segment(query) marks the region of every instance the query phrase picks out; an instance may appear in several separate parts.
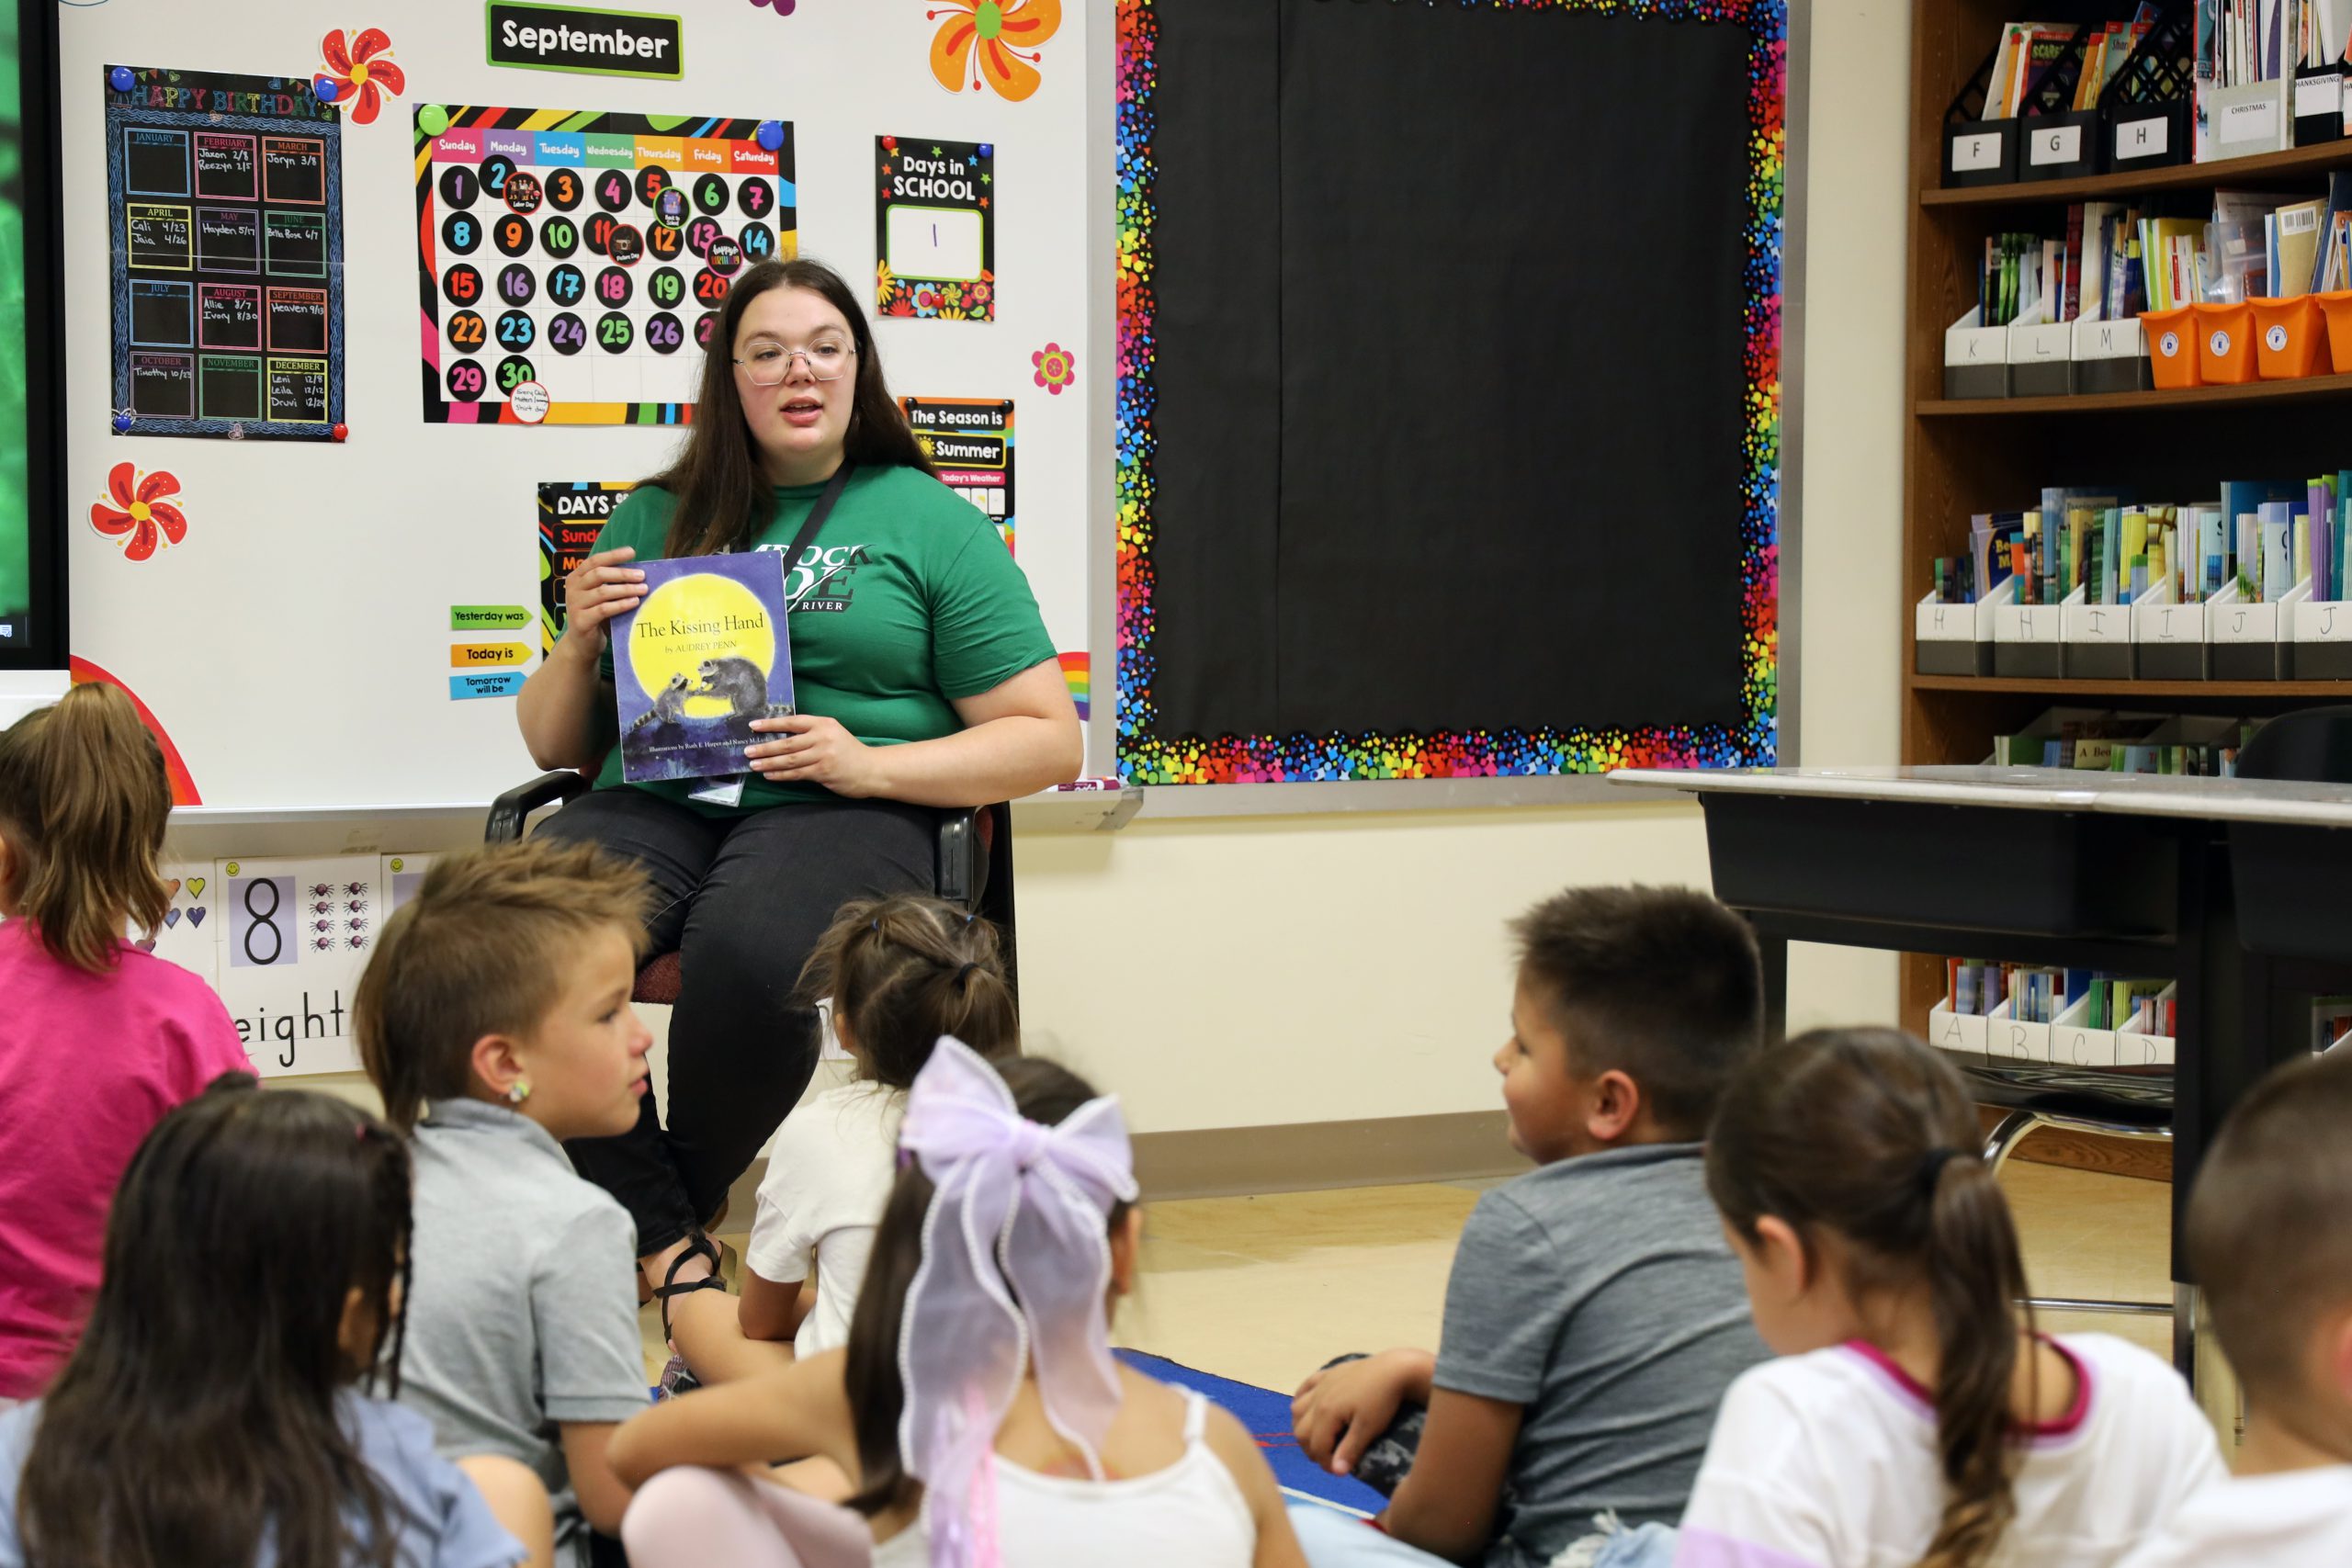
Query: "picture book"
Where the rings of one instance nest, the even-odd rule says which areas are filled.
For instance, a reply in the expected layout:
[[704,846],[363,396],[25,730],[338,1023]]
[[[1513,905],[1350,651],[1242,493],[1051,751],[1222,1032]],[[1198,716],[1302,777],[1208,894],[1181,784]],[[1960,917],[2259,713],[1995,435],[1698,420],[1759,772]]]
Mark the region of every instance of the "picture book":
[[795,712],[782,554],[759,552],[644,562],[645,595],[636,609],[615,619],[612,633],[624,777],[631,783],[735,775],[745,771],[744,750],[761,737],[751,727],[754,720]]

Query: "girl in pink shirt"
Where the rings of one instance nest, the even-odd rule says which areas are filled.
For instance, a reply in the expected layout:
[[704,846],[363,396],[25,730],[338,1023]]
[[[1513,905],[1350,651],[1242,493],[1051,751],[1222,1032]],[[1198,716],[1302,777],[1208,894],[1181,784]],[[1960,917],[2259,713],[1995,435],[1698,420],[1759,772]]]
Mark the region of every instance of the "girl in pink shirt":
[[119,689],[85,683],[0,734],[0,1404],[37,1395],[71,1349],[97,1282],[108,1202],[135,1149],[161,1117],[223,1072],[252,1067],[219,998],[195,975],[129,945],[123,935],[134,922],[152,936],[169,903],[157,864],[172,801],[162,752]]

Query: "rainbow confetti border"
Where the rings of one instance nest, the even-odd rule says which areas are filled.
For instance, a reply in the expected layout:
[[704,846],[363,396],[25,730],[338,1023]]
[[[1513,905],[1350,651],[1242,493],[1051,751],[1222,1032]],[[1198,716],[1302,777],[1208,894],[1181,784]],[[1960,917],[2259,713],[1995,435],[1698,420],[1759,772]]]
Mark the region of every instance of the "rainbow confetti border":
[[1748,28],[1749,149],[1743,358],[1747,379],[1743,489],[1743,719],[1736,726],[1340,736],[1164,738],[1152,734],[1153,615],[1154,296],[1152,291],[1156,0],[1117,0],[1117,299],[1115,428],[1118,497],[1116,755],[1131,783],[1166,784],[1592,774],[1623,766],[1719,767],[1771,765],[1778,751],[1778,569],[1781,433],[1780,367],[1787,17],[1785,0],[1453,0],[1462,7],[1554,8]]

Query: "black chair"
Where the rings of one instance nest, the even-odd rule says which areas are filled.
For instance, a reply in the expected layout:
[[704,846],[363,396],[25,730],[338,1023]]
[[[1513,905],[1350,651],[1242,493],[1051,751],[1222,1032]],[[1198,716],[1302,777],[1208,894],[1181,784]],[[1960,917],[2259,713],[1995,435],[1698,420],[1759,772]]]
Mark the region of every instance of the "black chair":
[[2342,784],[2352,783],[2352,705],[2338,705],[2308,708],[2287,713],[2265,723],[2241,749],[2237,775],[2246,779]]
[[[1008,982],[1018,997],[1010,807],[1002,803],[984,807],[941,809],[935,857],[935,892],[940,898],[990,919],[999,928]],[[590,775],[577,771],[551,771],[499,795],[491,805],[485,827],[486,843],[517,842],[524,835],[530,817],[543,808],[577,798],[594,787]],[[670,951],[650,955],[639,972],[632,1000],[644,1004],[674,1005],[682,986],[679,953]]]

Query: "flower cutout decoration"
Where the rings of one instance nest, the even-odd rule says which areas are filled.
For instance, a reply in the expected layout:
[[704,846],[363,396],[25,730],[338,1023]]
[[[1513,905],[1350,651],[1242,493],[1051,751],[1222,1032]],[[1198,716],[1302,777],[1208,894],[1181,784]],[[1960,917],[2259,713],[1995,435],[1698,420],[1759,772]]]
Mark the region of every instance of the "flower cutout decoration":
[[109,473],[107,496],[91,505],[91,523],[96,531],[122,546],[126,558],[137,562],[150,558],[159,548],[183,542],[188,525],[183,510],[164,499],[179,493],[177,479],[165,470],[140,475],[130,462],[116,464]]
[[317,80],[333,85],[332,103],[345,108],[351,122],[368,124],[378,118],[384,96],[403,94],[406,83],[401,68],[388,56],[392,44],[384,31],[371,27],[353,36],[347,46],[342,30],[330,31],[321,42],[324,65]]
[[1009,101],[1022,101],[1033,95],[1043,79],[1034,64],[1042,57],[1034,51],[1057,33],[1061,20],[1061,0],[949,0],[945,8],[925,11],[926,20],[945,19],[936,33],[929,55],[933,76],[952,93],[989,86]]
[[1045,349],[1032,355],[1033,365],[1035,368],[1035,384],[1048,390],[1049,395],[1058,396],[1064,389],[1075,383],[1075,355],[1050,342]]
[[787,17],[793,14],[797,6],[797,0],[750,0],[754,8],[772,7],[778,17]]

